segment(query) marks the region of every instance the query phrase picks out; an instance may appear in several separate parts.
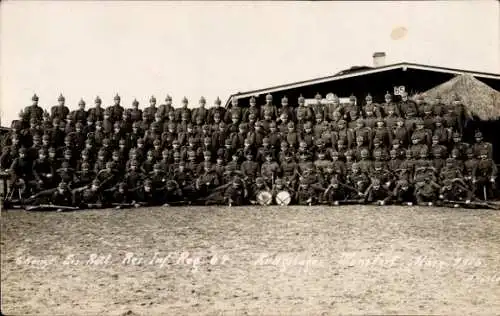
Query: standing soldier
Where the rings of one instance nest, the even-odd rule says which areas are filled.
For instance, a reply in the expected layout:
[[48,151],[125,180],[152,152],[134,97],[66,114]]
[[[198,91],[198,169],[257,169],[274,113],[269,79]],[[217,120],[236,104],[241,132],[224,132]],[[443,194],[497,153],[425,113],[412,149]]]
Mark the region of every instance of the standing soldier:
[[139,102],[136,100],[138,99],[134,99],[132,103],[132,108],[128,110],[130,114],[131,121],[134,122],[141,122],[143,119],[143,112],[140,108],[139,110]]
[[184,116],[187,122],[192,122],[192,113],[188,106],[189,101],[188,100],[185,96],[182,100],[182,107],[177,109],[176,111],[177,113],[177,118],[175,118],[179,121],[181,121]]
[[468,147],[467,152],[467,159],[464,163],[464,175],[466,183],[471,184],[473,176],[473,173],[477,166],[479,161],[474,155],[473,149]]
[[312,120],[313,118],[313,113],[310,107],[305,105],[305,98],[301,95],[298,99],[298,106],[295,110],[295,118],[302,117],[304,121]]
[[157,111],[161,116],[164,120],[165,119],[167,118],[169,113],[175,111],[172,105],[172,100],[171,96],[167,95],[165,99],[165,103],[160,105]]
[[403,118],[412,117],[416,116],[418,114],[417,105],[413,100],[408,99],[408,94],[405,90],[401,96],[401,100],[399,104],[400,114]]
[[244,110],[243,111],[243,115],[242,120],[245,122],[249,122],[250,118],[252,115],[256,118],[260,118],[261,117],[260,112],[260,110],[257,104],[256,100],[254,96],[252,96],[249,100],[249,107]]
[[[148,122],[150,123],[154,121],[155,119],[155,115],[157,112],[156,102],[157,102],[156,98],[153,96],[151,96],[149,100],[149,106],[145,108],[142,115],[146,117]],[[162,118],[161,115],[160,118]]]
[[229,124],[232,122],[234,123],[235,118],[237,122],[242,119],[243,110],[239,105],[238,99],[234,96],[231,100],[231,106],[227,112],[226,110],[224,121]]
[[35,94],[34,94],[32,98],[32,104],[31,106],[27,106],[23,112],[23,116],[22,117],[23,121],[28,122],[31,118],[35,118],[38,121],[42,121],[43,117],[43,110],[42,108],[38,106],[39,97]]
[[221,121],[225,121],[226,108],[225,110],[225,108],[221,106],[221,101],[219,97],[218,96],[214,102],[214,107],[210,108],[209,111],[209,119],[211,120],[210,123],[213,123],[213,121],[215,113],[218,113],[219,117],[220,117]]
[[61,93],[57,100],[59,104],[51,108],[51,118],[53,119],[57,117],[61,120],[67,119],[66,118],[69,113],[69,110],[67,106],[65,106],[65,98]]
[[321,94],[317,93],[315,96],[315,102],[312,106],[313,116],[314,117],[319,114],[324,115],[325,109],[324,105],[322,103],[322,98]]
[[[359,109],[357,104],[357,100],[355,96],[353,95],[352,94],[349,98],[349,103],[344,106],[343,109],[344,119],[348,119],[350,116],[351,120],[351,121],[356,120],[359,113]],[[353,119],[353,115],[356,115],[355,119],[354,117]]]
[[271,113],[271,117],[274,121],[276,119],[277,115],[277,110],[275,105],[273,105],[272,100],[273,102],[273,98],[271,94],[267,94],[266,97],[266,104],[261,107],[260,119],[264,117],[264,113],[265,111],[269,111]]
[[192,114],[196,119],[201,118],[202,123],[205,124],[208,122],[208,116],[209,112],[206,108],[206,99],[202,96],[199,101],[199,107],[192,110]]
[[[333,95],[332,100],[328,102],[328,103],[325,109],[325,120],[334,121],[338,121],[341,117],[341,113],[342,109],[338,98],[336,95]],[[335,113],[339,114],[337,118],[334,117],[334,113]]]
[[483,136],[481,132],[480,131],[476,131],[475,136],[475,143],[473,146],[473,150],[476,156],[480,156],[485,151],[488,159],[492,159],[493,154],[492,145],[491,143],[483,141]]
[[442,103],[442,100],[440,95],[436,95],[434,103],[432,106],[432,108],[434,115],[438,116],[442,116],[444,114],[444,110],[446,107],[446,105]]
[[245,177],[246,177],[247,181],[252,182],[260,175],[260,165],[253,159],[254,157],[252,151],[246,151],[245,154],[247,160],[242,163],[241,166],[241,171]]
[[79,109],[74,112],[73,117],[74,121],[78,123],[79,122],[81,122],[83,124],[85,124],[87,119],[88,113],[85,109],[85,106],[86,104],[82,97],[78,103],[78,105]]
[[271,186],[274,181],[277,177],[281,175],[281,171],[280,166],[274,159],[272,154],[270,151],[266,151],[264,155],[265,157],[265,161],[261,166],[261,168],[260,173],[263,178],[267,184]]
[[97,96],[94,101],[95,106],[89,110],[88,117],[88,118],[92,118],[93,123],[94,122],[98,121],[102,121],[104,117],[104,108],[101,107],[102,103],[101,97]]
[[120,104],[121,99],[119,95],[117,93],[114,98],[114,104],[106,109],[109,110],[110,116],[111,121],[113,122],[118,121],[122,118],[124,110],[124,109]]
[[388,115],[388,113],[392,111],[396,116],[401,116],[399,108],[397,104],[392,101],[392,96],[388,91],[385,95],[385,103],[383,103],[381,107],[382,107],[383,114],[384,116]]
[[[477,163],[477,165],[473,171],[473,182],[476,186],[476,190],[483,195],[485,199],[492,197],[495,189],[495,184],[497,173],[497,168],[495,162],[488,156],[490,153],[486,147],[480,151],[479,155],[480,159]],[[480,192],[482,188],[484,191]]]
[[289,104],[288,99],[285,95],[281,100],[281,107],[277,109],[278,113],[277,112],[278,117],[275,119],[279,120],[282,114],[285,113],[286,113],[291,120],[294,120],[294,110]]

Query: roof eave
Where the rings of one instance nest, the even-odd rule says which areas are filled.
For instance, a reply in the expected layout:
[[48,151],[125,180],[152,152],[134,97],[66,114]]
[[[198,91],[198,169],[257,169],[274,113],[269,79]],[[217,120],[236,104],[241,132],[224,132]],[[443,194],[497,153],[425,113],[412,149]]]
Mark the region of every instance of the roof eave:
[[269,88],[249,91],[241,93],[234,94],[230,96],[226,103],[226,108],[231,102],[232,98],[236,97],[243,98],[254,96],[258,94],[269,93],[286,89],[291,89],[310,84],[315,84],[344,79],[364,75],[393,70],[400,68],[407,68],[432,71],[454,74],[458,75],[463,74],[469,74],[475,77],[485,78],[497,80],[500,80],[500,74],[479,72],[464,70],[442,67],[404,62],[362,71],[352,73],[343,75],[336,75],[330,76],[287,84],[275,86]]

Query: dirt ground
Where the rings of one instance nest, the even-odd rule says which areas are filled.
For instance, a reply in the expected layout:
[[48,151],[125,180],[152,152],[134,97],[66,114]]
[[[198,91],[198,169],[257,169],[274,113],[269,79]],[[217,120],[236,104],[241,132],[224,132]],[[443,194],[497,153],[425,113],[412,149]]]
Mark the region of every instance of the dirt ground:
[[454,209],[346,206],[334,208],[312,207],[254,207],[170,208],[88,211],[65,213],[31,213],[23,211],[3,211],[1,215],[1,288],[2,312],[7,315],[294,315],[393,314],[500,315],[500,211]]

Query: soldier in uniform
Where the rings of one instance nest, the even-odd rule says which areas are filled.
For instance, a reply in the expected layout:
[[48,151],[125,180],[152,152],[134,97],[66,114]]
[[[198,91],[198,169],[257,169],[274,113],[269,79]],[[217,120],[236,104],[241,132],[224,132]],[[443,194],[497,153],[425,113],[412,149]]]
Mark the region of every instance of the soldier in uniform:
[[58,99],[58,105],[52,107],[51,110],[51,118],[53,119],[57,117],[61,120],[67,119],[66,118],[69,113],[69,110],[67,106],[65,106],[65,98],[61,93]]
[[[313,115],[314,117],[318,114],[324,115],[325,110],[325,106],[322,103],[323,98],[322,98],[321,94],[317,93],[315,96],[315,102],[312,106]],[[312,118],[311,119],[312,121]]]
[[374,178],[365,193],[366,195],[366,202],[371,204],[384,205],[388,203],[392,198],[392,192],[386,187],[382,184],[380,179]]
[[298,101],[298,106],[295,110],[295,118],[297,119],[300,117],[302,117],[304,121],[309,121],[313,119],[313,112],[311,108],[305,104],[305,98],[301,96],[299,96]]
[[366,196],[365,193],[370,183],[370,180],[366,174],[360,170],[358,163],[353,163],[351,168],[351,172],[348,174],[347,181],[350,186],[354,189],[350,194],[351,199],[356,200],[360,202],[364,201]]
[[295,200],[296,200],[298,205],[311,205],[316,204],[316,200],[317,201],[315,192],[309,182],[304,179],[301,179],[299,185],[299,186],[296,192]]
[[100,121],[102,121],[104,117],[104,112],[105,110],[101,107],[102,103],[101,97],[97,96],[94,102],[95,106],[89,110],[88,114],[88,118],[91,118],[93,122]]
[[[214,107],[210,108],[209,111],[209,119],[212,120],[217,112],[222,121],[224,121],[227,123],[227,121],[225,121],[226,109],[225,108],[221,106],[221,101],[219,97],[218,96],[214,102]],[[213,124],[213,121],[209,121],[212,122]]]
[[[58,186],[57,188],[52,195],[51,200],[52,204],[59,206],[72,206],[73,204],[73,197],[70,190],[69,190],[67,182],[61,181]],[[58,209],[59,212],[62,209]]]
[[227,187],[224,193],[224,202],[230,206],[239,206],[245,204],[248,193],[246,189],[245,182],[241,179],[239,177],[235,177],[232,181],[231,185]]
[[394,203],[398,204],[402,204],[406,205],[411,206],[415,203],[414,192],[414,191],[410,183],[405,179],[402,179],[398,180],[394,189],[393,190]]
[[266,97],[266,102],[261,108],[260,118],[263,118],[264,116],[264,112],[267,111],[271,113],[271,117],[273,120],[276,119],[277,115],[277,109],[275,105],[273,105],[273,98],[271,94],[267,94]]
[[[480,159],[477,163],[477,165],[473,171],[473,182],[476,186],[476,191],[484,195],[485,199],[492,197],[495,189],[496,178],[497,174],[497,168],[495,163],[488,155],[490,154],[487,148],[483,148],[479,155]],[[484,190],[484,192],[480,191]]]
[[416,203],[419,205],[433,206],[436,203],[440,187],[433,179],[423,174],[415,178],[415,192],[414,192]]
[[227,112],[226,110],[224,121],[229,124],[230,124],[232,121],[234,125],[236,123],[242,118],[243,110],[239,105],[238,99],[234,96],[231,100],[231,106]]
[[399,105],[400,111],[401,116],[405,118],[412,117],[416,116],[418,113],[417,104],[412,100],[408,99],[408,95],[406,91],[401,95],[401,100]]
[[151,96],[149,100],[149,104],[151,104],[143,110],[145,111],[142,111],[142,115],[143,119],[145,117],[148,123],[149,122],[150,123],[154,121],[155,119],[155,115],[158,109],[156,106],[156,102],[157,102],[156,98],[153,96]]
[[293,108],[289,104],[288,98],[285,95],[281,100],[281,107],[277,109],[277,116],[276,120],[279,120],[282,115],[282,114],[286,113],[289,119],[293,121],[295,112]]
[[267,185],[271,186],[275,178],[281,176],[281,170],[280,166],[274,159],[272,154],[269,150],[264,153],[265,158],[265,162],[261,165],[260,173],[262,177],[262,178],[267,184]]
[[401,116],[400,110],[397,104],[392,101],[392,95],[388,92],[387,92],[384,97],[385,101],[381,106],[382,111],[384,116],[388,115],[388,113],[392,111],[396,116]]
[[157,112],[159,113],[163,120],[167,118],[169,113],[171,112],[175,112],[175,110],[173,106],[172,105],[172,99],[170,95],[167,95],[165,99],[165,103],[160,105],[158,108]]
[[480,131],[476,131],[474,138],[475,138],[475,142],[473,146],[473,150],[476,156],[480,156],[484,152],[488,153],[487,154],[487,158],[491,160],[493,155],[492,144],[483,140],[483,136],[481,132]]
[[35,93],[32,98],[32,105],[25,108],[22,118],[24,122],[28,122],[31,118],[35,118],[38,121],[42,121],[43,117],[43,110],[38,104],[39,98]]
[[112,106],[108,107],[110,113],[110,117],[112,122],[118,121],[122,118],[124,110],[124,109],[120,104],[121,99],[119,95],[117,93],[114,98],[114,103]]

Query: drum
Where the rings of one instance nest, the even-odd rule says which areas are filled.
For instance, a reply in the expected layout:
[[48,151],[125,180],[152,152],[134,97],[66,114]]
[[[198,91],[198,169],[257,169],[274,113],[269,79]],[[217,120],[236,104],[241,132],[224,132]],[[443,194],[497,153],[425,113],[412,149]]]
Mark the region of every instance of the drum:
[[266,191],[260,191],[257,195],[257,202],[261,205],[270,205],[272,202],[272,195],[270,192]]
[[288,205],[291,201],[291,196],[289,192],[287,191],[281,191],[277,193],[275,198],[276,204],[281,205],[279,206],[284,206]]

